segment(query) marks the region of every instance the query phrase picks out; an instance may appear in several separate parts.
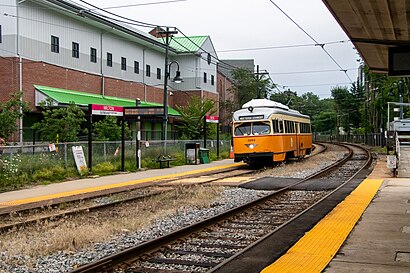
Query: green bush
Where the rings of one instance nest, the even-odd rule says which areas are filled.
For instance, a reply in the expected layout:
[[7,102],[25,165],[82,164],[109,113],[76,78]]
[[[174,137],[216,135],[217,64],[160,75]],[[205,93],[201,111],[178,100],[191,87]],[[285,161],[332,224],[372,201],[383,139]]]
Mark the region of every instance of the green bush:
[[39,170],[34,171],[33,176],[32,174],[32,179],[34,182],[45,181],[51,181],[62,180],[66,178],[67,173],[64,167],[60,166],[53,166],[55,167],[47,168],[43,168]]
[[100,175],[104,175],[111,174],[117,171],[117,168],[113,163],[109,162],[102,162],[104,163],[100,163],[95,166],[93,166],[92,171],[92,173]]

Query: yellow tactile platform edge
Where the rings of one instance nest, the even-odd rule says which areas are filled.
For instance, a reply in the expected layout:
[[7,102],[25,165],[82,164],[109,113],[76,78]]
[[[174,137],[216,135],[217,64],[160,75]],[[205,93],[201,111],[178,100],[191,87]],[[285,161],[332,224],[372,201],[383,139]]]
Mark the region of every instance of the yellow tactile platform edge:
[[235,163],[221,166],[217,166],[203,169],[184,172],[153,177],[136,180],[130,181],[99,186],[70,191],[52,194],[23,199],[3,202],[0,202],[0,208],[2,208],[20,205],[42,201],[55,199],[70,196],[93,192],[115,188],[120,187],[129,186],[162,179],[171,178],[194,174],[233,167],[241,166],[244,163]]
[[335,255],[377,192],[383,181],[382,179],[366,179],[343,201],[339,204],[324,218],[307,233],[284,255],[272,264],[261,271],[261,273],[271,273],[275,272],[286,273],[308,273],[321,272],[328,264]]

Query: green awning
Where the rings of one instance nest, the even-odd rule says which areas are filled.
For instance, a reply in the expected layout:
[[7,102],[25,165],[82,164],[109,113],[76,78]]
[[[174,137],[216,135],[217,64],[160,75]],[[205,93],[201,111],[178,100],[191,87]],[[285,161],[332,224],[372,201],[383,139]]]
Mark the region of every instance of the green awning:
[[[69,90],[44,86],[34,85],[35,89],[39,92],[55,101],[58,104],[67,104],[74,103],[81,106],[88,106],[88,104],[97,104],[104,105],[125,107],[126,106],[135,106],[136,104],[135,100],[101,95]],[[141,101],[141,107],[163,106],[163,104]],[[174,109],[168,106],[168,114],[171,116],[180,116],[180,113]]]

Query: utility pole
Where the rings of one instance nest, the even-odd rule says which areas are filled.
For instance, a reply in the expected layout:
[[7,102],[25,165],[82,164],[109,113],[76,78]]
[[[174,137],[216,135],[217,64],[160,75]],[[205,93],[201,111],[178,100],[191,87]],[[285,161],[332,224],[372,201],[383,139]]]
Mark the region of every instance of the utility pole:
[[168,81],[169,75],[168,66],[168,62],[169,46],[170,42],[169,38],[173,35],[178,33],[175,29],[170,31],[169,27],[166,27],[166,30],[160,29],[157,34],[165,35],[166,40],[165,41],[165,64],[164,69],[165,67],[164,80],[164,88],[163,101],[164,113],[162,125],[162,134],[162,139],[164,142],[164,155],[166,155],[167,130],[168,116]]
[[262,91],[260,87],[259,83],[262,78],[263,75],[267,75],[269,74],[265,69],[264,72],[260,72],[259,67],[259,65],[257,65],[257,68],[256,73],[254,73],[257,84],[257,89],[258,87],[257,94],[257,98],[259,99],[266,98],[266,94],[262,94]]

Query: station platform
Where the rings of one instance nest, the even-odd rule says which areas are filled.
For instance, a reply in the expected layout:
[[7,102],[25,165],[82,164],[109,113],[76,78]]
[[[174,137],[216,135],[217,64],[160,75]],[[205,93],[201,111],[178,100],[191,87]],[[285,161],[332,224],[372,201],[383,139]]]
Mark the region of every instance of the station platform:
[[273,263],[262,270],[262,273],[297,273],[302,272],[317,273],[321,272],[332,273],[360,273],[380,273],[390,272],[399,273],[410,272],[410,177],[407,171],[410,154],[410,150],[402,151],[398,173],[398,177],[394,178],[392,172],[387,169],[386,156],[381,156],[371,174],[344,200],[297,242],[282,256]]
[[91,195],[93,195],[97,192],[104,194],[117,192],[126,189],[131,189],[143,186],[149,183],[161,180],[174,178],[238,167],[246,164],[242,163],[234,163],[232,159],[224,159],[226,160],[214,161],[208,164],[175,166],[171,168],[153,169],[131,173],[112,175],[93,178],[87,178],[46,185],[42,185],[26,189],[0,193],[0,213],[10,212],[17,207],[20,209],[30,208],[32,206],[38,206],[39,202],[43,206],[50,205],[54,202],[64,202]]

